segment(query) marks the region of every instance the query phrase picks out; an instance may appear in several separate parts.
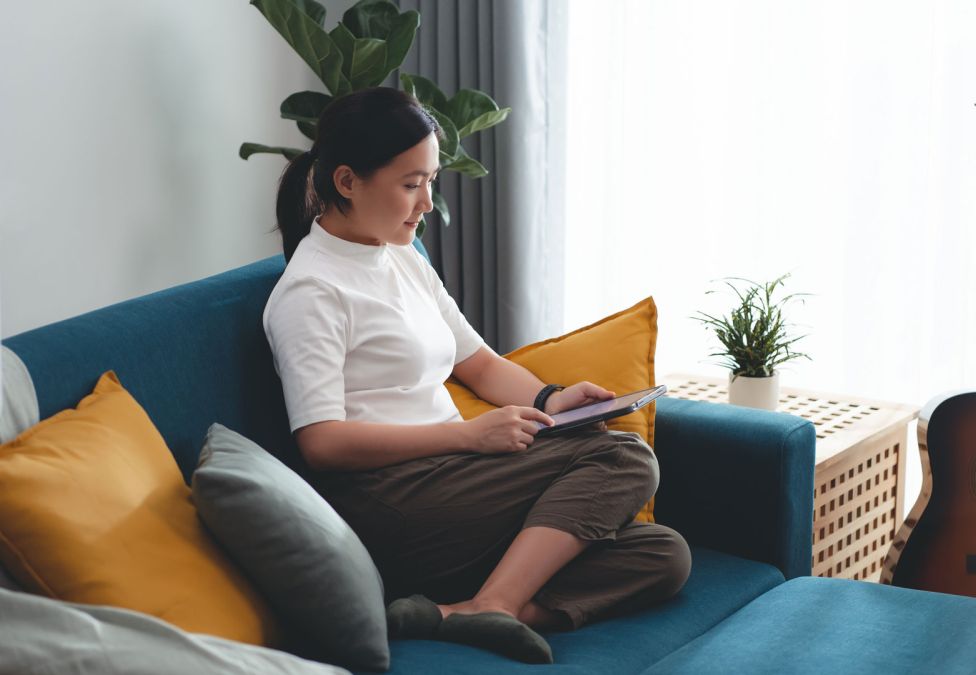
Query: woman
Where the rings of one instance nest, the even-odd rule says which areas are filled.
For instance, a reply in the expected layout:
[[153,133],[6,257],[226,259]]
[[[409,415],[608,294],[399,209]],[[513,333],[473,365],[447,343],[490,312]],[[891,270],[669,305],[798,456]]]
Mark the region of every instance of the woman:
[[[599,430],[533,440],[540,423],[550,425],[551,414],[615,395],[586,381],[562,389],[542,382],[529,371],[495,354],[469,325],[429,264],[411,245],[419,219],[432,210],[431,187],[438,170],[438,124],[414,97],[390,88],[372,88],[338,99],[321,114],[314,148],[290,162],[281,179],[276,212],[288,264],[265,309],[264,324],[284,390],[291,428],[316,486],[363,540],[383,576],[388,598],[398,598],[387,608],[390,637],[450,640],[491,649],[529,663],[552,662],[550,647],[534,629],[575,628],[590,620],[658,602],[678,592],[691,569],[688,547],[678,533],[660,525],[632,523],[633,517],[656,490],[659,470],[652,450],[637,435]],[[443,384],[452,374],[482,398],[502,407],[464,422]]]

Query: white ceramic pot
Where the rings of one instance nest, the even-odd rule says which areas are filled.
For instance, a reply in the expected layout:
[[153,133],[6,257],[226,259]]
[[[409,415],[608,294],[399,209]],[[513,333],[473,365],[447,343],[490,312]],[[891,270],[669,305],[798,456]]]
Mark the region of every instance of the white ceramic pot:
[[749,377],[741,375],[736,377],[730,372],[729,379],[729,404],[776,411],[779,403],[779,371],[775,371],[773,375],[768,377]]

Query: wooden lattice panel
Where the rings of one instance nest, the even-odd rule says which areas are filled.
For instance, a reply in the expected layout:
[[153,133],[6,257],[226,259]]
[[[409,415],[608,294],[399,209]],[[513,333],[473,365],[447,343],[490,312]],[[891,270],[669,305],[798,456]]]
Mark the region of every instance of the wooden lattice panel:
[[[887,548],[902,520],[904,493],[905,446],[907,425],[917,414],[918,408],[845,396],[782,388],[778,411],[803,417],[815,425],[817,438],[814,500],[813,575],[877,580]],[[672,374],[664,379],[672,397],[723,403],[728,401],[727,380]]]

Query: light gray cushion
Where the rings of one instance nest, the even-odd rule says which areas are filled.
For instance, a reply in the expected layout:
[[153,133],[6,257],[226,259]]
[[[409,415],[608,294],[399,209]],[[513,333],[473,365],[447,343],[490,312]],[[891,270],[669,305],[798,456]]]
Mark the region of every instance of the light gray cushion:
[[117,608],[61,602],[24,593],[0,591],[0,673],[97,673],[101,675],[158,675],[164,673],[179,673],[183,675],[252,675],[256,673],[288,675],[349,675],[347,671],[337,667],[305,660],[283,652],[205,635],[188,633],[149,615]]
[[4,443],[14,438],[28,428],[37,424],[39,420],[38,404],[32,379],[26,367],[16,354],[7,348],[0,346],[0,380],[2,380],[2,389],[0,403],[0,443]]
[[[0,346],[0,443],[4,443],[15,438],[25,430],[39,423],[39,414],[38,403],[32,379],[26,367],[17,355],[6,347]],[[0,564],[0,589],[21,590],[21,586],[11,578]]]
[[348,525],[307,482],[259,446],[217,423],[210,427],[192,482],[193,499],[202,520],[250,577],[292,631],[304,639],[303,654],[355,668],[386,670],[390,663],[381,577],[364,546]]

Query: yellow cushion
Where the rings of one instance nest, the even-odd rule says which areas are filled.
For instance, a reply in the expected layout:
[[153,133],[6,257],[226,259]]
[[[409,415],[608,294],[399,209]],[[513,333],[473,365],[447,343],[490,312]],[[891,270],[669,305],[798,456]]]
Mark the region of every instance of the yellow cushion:
[[[654,362],[657,332],[657,311],[653,299],[649,297],[630,308],[563,336],[531,344],[504,356],[528,369],[544,382],[569,385],[585,379],[621,395],[655,386]],[[655,405],[651,403],[638,411],[612,420],[607,424],[610,429],[637,432],[653,447]],[[470,419],[497,407],[480,399],[453,377],[446,386],[464,419]],[[653,497],[637,516],[638,521],[653,522]]]
[[62,600],[122,607],[154,615],[188,631],[210,634],[253,644],[275,645],[277,632],[270,610],[202,527],[175,460],[146,413],[119,382],[114,373],[108,371],[76,409],[65,410],[45,420],[0,447],[0,561],[27,590]]

